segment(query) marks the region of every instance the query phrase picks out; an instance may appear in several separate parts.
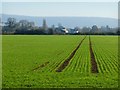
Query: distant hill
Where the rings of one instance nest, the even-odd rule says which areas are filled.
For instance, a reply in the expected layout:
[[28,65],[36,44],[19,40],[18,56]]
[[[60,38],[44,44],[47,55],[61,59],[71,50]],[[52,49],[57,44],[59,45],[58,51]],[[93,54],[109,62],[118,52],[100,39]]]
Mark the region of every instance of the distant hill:
[[41,17],[27,16],[14,15],[10,15],[2,14],[2,21],[5,22],[7,21],[7,18],[12,17],[17,19],[17,21],[24,19],[30,21],[34,21],[37,26],[42,26],[42,23],[43,19],[46,19],[47,25],[50,26],[54,24],[56,27],[58,24],[59,23],[66,27],[73,28],[77,26],[82,27],[86,26],[91,27],[94,25],[97,25],[98,27],[103,26],[109,25],[111,27],[117,27],[118,23],[118,20],[113,18],[109,18],[95,17]]

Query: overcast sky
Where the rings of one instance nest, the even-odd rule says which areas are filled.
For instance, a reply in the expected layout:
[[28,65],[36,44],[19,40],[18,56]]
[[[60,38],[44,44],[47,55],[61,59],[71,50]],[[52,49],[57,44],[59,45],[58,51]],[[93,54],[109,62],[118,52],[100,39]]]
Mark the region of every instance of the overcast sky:
[[[82,16],[87,17],[85,16],[90,17],[102,17],[117,18],[118,16],[118,2],[3,2],[2,5],[2,13],[5,14],[12,14],[19,15],[36,16]],[[95,0],[90,0],[93,1]],[[70,0],[72,1],[74,0]],[[1,5],[0,7],[1,9]]]

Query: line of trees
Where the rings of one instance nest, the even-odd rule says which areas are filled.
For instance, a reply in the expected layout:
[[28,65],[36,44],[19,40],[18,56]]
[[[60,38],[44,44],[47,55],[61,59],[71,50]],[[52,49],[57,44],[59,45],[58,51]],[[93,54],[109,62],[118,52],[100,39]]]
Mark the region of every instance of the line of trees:
[[[111,28],[107,25],[108,26],[103,26],[100,28],[99,28],[95,25],[94,24],[91,28],[89,27],[84,27],[82,28],[76,27],[73,29],[69,28],[65,29],[62,29],[65,27],[60,25],[57,27],[56,27],[53,25],[50,27],[47,26],[46,21],[44,18],[42,27],[35,26],[35,24],[36,23],[25,20],[21,20],[17,22],[15,18],[8,18],[6,22],[3,24],[2,25],[2,34],[32,34],[30,35],[37,34],[43,35],[46,34],[46,35],[49,34],[47,35],[51,34],[49,35],[55,34],[96,34],[101,35],[99,34],[104,35],[120,35],[120,28]],[[64,31],[65,30],[67,30],[67,33]],[[73,32],[78,31],[75,33]],[[63,28],[61,28],[62,26]]]

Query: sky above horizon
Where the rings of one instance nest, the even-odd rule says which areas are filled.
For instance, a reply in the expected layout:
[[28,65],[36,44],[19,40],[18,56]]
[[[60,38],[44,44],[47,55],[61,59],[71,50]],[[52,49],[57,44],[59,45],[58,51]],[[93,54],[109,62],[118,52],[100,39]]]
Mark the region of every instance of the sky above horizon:
[[[118,18],[118,3],[116,2],[3,2],[2,5],[2,14],[8,14],[17,15],[34,16],[45,16],[43,17],[48,16],[78,16],[82,17],[80,16],[87,17],[103,17],[114,18]],[[1,9],[1,5],[0,7]]]
[[119,2],[119,0],[0,0],[3,2]]

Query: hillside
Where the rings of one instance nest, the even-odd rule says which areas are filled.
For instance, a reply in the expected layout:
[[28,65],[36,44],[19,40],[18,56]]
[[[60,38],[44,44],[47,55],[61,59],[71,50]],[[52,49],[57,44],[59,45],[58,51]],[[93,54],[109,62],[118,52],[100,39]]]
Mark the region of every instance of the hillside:
[[29,21],[34,21],[37,26],[41,26],[42,24],[43,19],[46,19],[48,26],[50,26],[54,24],[56,27],[58,24],[59,23],[66,27],[72,28],[77,26],[81,27],[88,26],[90,27],[94,25],[97,25],[98,27],[103,26],[109,25],[111,27],[117,27],[118,22],[117,22],[118,20],[113,18],[109,18],[95,17],[42,17],[28,16],[13,15],[10,15],[2,14],[2,18],[3,22],[6,22],[7,18],[12,17],[17,19],[17,21],[24,19],[28,20]]

